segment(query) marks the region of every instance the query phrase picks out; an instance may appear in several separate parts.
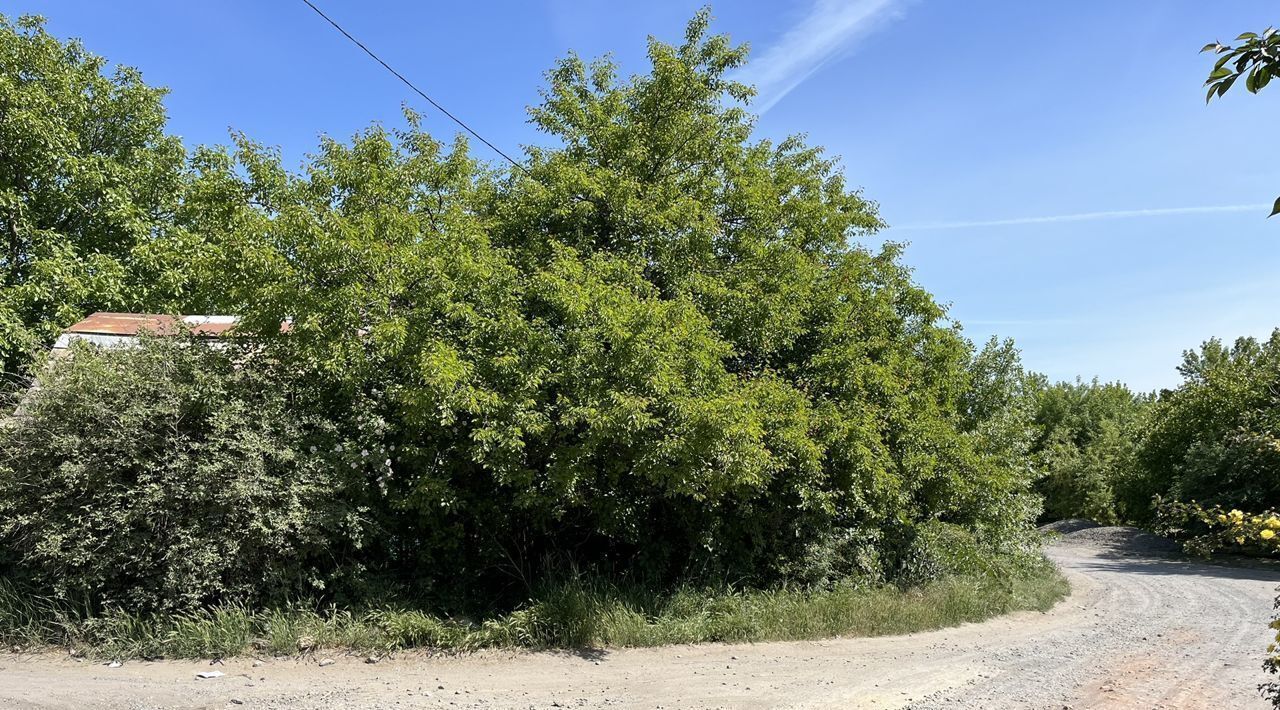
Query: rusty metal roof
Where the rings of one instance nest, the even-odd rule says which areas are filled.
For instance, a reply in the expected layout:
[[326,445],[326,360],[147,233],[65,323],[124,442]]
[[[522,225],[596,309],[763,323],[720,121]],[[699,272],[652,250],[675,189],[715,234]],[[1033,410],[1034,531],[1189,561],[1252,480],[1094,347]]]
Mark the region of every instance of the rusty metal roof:
[[149,333],[162,336],[190,334],[200,338],[214,339],[233,329],[238,322],[238,318],[233,316],[203,315],[190,315],[176,316],[156,314],[97,312],[66,329],[53,346],[54,351],[67,350],[73,341],[86,341],[97,345],[109,347],[136,347],[138,335]]
[[136,336],[145,332],[161,335],[174,335],[185,332],[201,337],[216,337],[232,329],[239,320],[234,316],[189,315],[176,317],[168,315],[152,314],[97,312],[66,329],[66,333],[130,336]]

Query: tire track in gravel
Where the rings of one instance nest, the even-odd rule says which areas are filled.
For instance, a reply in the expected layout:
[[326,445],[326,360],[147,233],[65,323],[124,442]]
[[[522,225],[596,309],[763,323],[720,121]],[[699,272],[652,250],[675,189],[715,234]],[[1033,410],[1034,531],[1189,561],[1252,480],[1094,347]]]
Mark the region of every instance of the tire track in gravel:
[[202,662],[127,663],[116,670],[54,656],[0,657],[0,707],[22,709],[283,708],[398,708],[487,709],[569,707],[598,708],[1066,708],[1266,708],[1255,687],[1266,679],[1259,664],[1270,635],[1267,624],[1280,571],[1205,565],[1156,555],[1150,540],[1133,530],[1095,528],[1067,535],[1047,551],[1073,583],[1073,594],[1046,614],[1023,612],[977,624],[908,636],[744,645],[707,645],[558,653],[493,652],[446,658],[411,653],[370,666],[351,656],[321,669],[314,661],[276,660],[256,668],[250,659],[228,660],[221,679],[197,681],[193,673],[210,668]]
[[[1078,586],[1084,578],[1101,590],[1083,606],[1092,618],[1074,627],[1047,630],[1035,639],[1033,650],[1015,644],[1011,649],[989,651],[992,660],[1007,671],[995,682],[933,696],[912,707],[981,707],[1234,708],[1265,707],[1255,689],[1265,679],[1259,665],[1269,634],[1265,625],[1278,576],[1272,571],[1192,564],[1181,560],[1138,555],[1122,546],[1089,546],[1066,543],[1052,548],[1049,554]],[[1019,662],[1030,655],[1032,662]]]

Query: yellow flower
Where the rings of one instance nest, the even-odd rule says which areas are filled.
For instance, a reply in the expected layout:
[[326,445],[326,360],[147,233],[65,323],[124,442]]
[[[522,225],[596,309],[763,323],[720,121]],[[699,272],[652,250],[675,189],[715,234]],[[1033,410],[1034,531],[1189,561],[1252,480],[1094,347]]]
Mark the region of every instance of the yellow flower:
[[1242,536],[1238,537],[1236,537],[1235,540],[1236,544],[1241,545],[1245,544],[1245,538]]
[[1259,534],[1261,538],[1265,540],[1269,540],[1275,537],[1275,532],[1270,529],[1263,529]]
[[1269,528],[1274,530],[1276,529],[1280,529],[1280,519],[1275,516],[1270,516],[1272,517],[1267,518],[1264,524]]
[[1224,514],[1221,514],[1217,516],[1218,521],[1225,524],[1228,520],[1228,516]]
[[1244,517],[1244,513],[1238,509],[1234,509],[1230,511],[1229,516],[1233,521],[1238,522],[1243,521]]

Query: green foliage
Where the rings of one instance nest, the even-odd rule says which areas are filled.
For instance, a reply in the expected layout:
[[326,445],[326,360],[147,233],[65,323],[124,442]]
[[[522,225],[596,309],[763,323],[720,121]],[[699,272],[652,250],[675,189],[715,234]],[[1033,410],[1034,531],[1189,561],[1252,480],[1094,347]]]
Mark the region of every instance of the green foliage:
[[1153,413],[1152,425],[1139,452],[1149,490],[1176,500],[1198,500],[1205,504],[1244,509],[1280,508],[1280,329],[1265,341],[1241,337],[1229,348],[1216,339],[1206,342],[1199,351],[1186,351],[1180,371],[1185,381],[1176,390],[1164,392]]
[[969,366],[969,381],[960,399],[963,428],[981,438],[983,450],[1002,453],[1009,467],[1023,466],[1033,445],[1036,432],[1036,396],[1043,386],[1040,376],[1028,372],[1022,367],[1020,355],[1012,340],[1000,341],[993,336],[974,356]]
[[[162,135],[158,96],[128,71],[111,81],[75,45],[59,45],[31,23],[4,41],[43,47],[49,64],[98,89],[71,91],[66,103],[125,93],[138,103],[119,169],[105,166],[112,188],[152,190],[111,198],[127,206],[132,231],[104,227],[118,287],[75,296],[57,316],[33,315],[44,338],[88,308],[148,303],[242,316],[229,352],[154,343],[135,353],[83,351],[46,373],[24,416],[1,440],[0,509],[14,568],[37,592],[101,607],[192,611],[208,604],[281,604],[298,593],[331,602],[359,576],[394,597],[461,611],[512,609],[571,568],[629,585],[664,591],[684,585],[832,590],[850,582],[923,585],[939,577],[1023,564],[1035,551],[1029,524],[1040,511],[1025,458],[1033,439],[1028,377],[1011,343],[992,342],[978,353],[903,264],[899,244],[872,251],[854,243],[883,226],[875,205],[846,183],[838,163],[799,138],[753,141],[748,88],[730,80],[746,51],[709,32],[703,11],[678,46],[650,42],[651,72],[623,80],[609,62],[569,58],[556,65],[531,119],[548,139],[528,152],[524,170],[503,172],[476,162],[463,139],[446,146],[427,134],[411,111],[402,129],[370,128],[346,142],[327,138],[299,172],[285,169],[278,153],[237,135],[231,148],[197,148],[186,167],[178,144]],[[555,624],[533,638],[582,639],[595,634]],[[528,619],[578,616],[547,605],[516,611]],[[63,241],[91,233],[48,227]]]
[[178,296],[185,277],[176,271],[166,239],[182,192],[185,152],[178,137],[164,135],[163,90],[147,87],[136,70],[119,66],[111,76],[104,76],[105,60],[86,51],[78,42],[62,43],[44,31],[41,18],[23,17],[15,23],[0,15],[0,164],[0,333],[0,375],[17,373],[64,328],[91,311],[162,307]]
[[[1219,42],[1208,43],[1200,52],[1212,52],[1219,55],[1205,83],[1208,88],[1206,103],[1217,97],[1222,97],[1241,76],[1245,77],[1244,87],[1251,93],[1256,94],[1268,84],[1272,78],[1280,73],[1280,33],[1274,28],[1269,27],[1261,33],[1244,32],[1236,38],[1237,46],[1224,45]],[[1270,216],[1280,213],[1280,198],[1277,198]]]
[[66,648],[104,658],[210,658],[250,653],[288,655],[332,649],[381,653],[414,648],[466,651],[489,647],[547,648],[601,646],[648,646],[677,643],[796,640],[836,636],[869,636],[910,633],[977,621],[1018,610],[1046,610],[1067,594],[1067,583],[1053,566],[1043,561],[1012,574],[956,576],[907,591],[891,587],[842,587],[826,590],[775,589],[758,591],[682,588],[667,594],[580,577],[543,586],[525,608],[477,622],[444,618],[411,608],[380,608],[364,611],[296,605],[261,611],[232,604],[177,614],[143,615],[118,611],[91,617],[68,603],[22,594],[0,581],[0,643],[30,650],[51,647]]
[[1035,416],[1036,438],[1030,450],[1041,473],[1035,488],[1045,497],[1045,516],[1052,519],[1083,517],[1103,523],[1147,519],[1152,492],[1137,483],[1139,476],[1134,458],[1151,399],[1134,393],[1120,383],[1078,382],[1042,386],[1035,395]]
[[1205,45],[1200,52],[1213,52],[1219,56],[1205,84],[1209,89],[1205,102],[1224,95],[1240,77],[1244,76],[1246,90],[1255,94],[1267,85],[1273,76],[1280,72],[1280,35],[1275,28],[1268,28],[1261,34],[1246,31],[1235,39],[1243,44],[1234,47],[1217,42]]
[[[1262,665],[1264,670],[1271,675],[1280,675],[1280,598],[1273,604],[1273,615],[1268,628],[1274,632],[1273,641],[1267,646],[1267,654]],[[1272,707],[1280,707],[1280,683],[1273,680],[1259,685],[1258,689],[1264,698],[1272,703]]]
[[227,303],[279,361],[308,374],[332,417],[355,411],[386,425],[372,445],[399,447],[402,461],[387,483],[389,553],[404,580],[429,592],[534,582],[546,564],[568,562],[667,584],[693,577],[767,584],[795,575],[820,583],[854,572],[881,579],[895,576],[922,526],[943,522],[967,530],[987,554],[1021,550],[1036,509],[1009,425],[987,421],[1007,414],[1008,402],[976,403],[967,396],[979,370],[970,345],[944,319],[944,309],[912,281],[895,244],[875,253],[849,243],[881,226],[874,205],[846,185],[836,163],[795,137],[776,144],[749,139],[753,121],[738,102],[751,92],[725,78],[746,56],[721,36],[709,36],[705,12],[694,19],[681,46],[650,43],[651,73],[623,80],[609,63],[568,58],[555,68],[532,121],[554,140],[528,151],[528,172],[494,173],[475,163],[462,140],[447,148],[422,132],[412,112],[405,130],[369,129],[346,144],[327,139],[302,175],[284,170],[278,155],[242,138],[233,153],[202,150],[184,213],[189,231],[206,235],[199,266],[226,288]]
[[1227,510],[1219,506],[1205,506],[1194,501],[1187,503],[1161,500],[1156,504],[1156,528],[1161,534],[1181,542],[1186,552],[1206,558],[1223,552],[1256,556],[1273,555],[1280,551],[1280,515],[1274,508],[1251,513],[1235,509]]
[[7,576],[63,600],[134,611],[188,609],[219,601],[250,602],[301,593],[316,594],[341,571],[344,551],[357,544],[363,528],[343,471],[330,457],[309,452],[336,439],[328,424],[298,413],[281,377],[266,374],[271,367],[237,351],[220,352],[180,341],[154,341],[137,350],[77,349],[69,359],[54,360],[41,370],[36,387],[24,396],[19,412],[0,429],[0,546],[11,558]]

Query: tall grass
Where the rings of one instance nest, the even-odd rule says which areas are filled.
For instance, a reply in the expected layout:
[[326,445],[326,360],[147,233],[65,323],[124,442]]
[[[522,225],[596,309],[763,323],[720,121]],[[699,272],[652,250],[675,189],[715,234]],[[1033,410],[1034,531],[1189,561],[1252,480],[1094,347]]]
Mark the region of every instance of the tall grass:
[[490,647],[525,647],[648,646],[677,643],[793,640],[837,636],[871,636],[914,632],[976,621],[1017,610],[1046,610],[1068,593],[1067,583],[1056,570],[1047,565],[1018,577],[1004,578],[993,576],[953,577],[908,590],[893,587],[755,591],[683,589],[664,595],[620,587],[582,576],[545,588],[524,608],[481,622],[442,618],[419,610],[390,607],[354,611],[297,606],[266,611],[231,605],[184,614],[144,617],[120,611],[90,617],[64,602],[21,594],[11,586],[0,584],[0,639],[6,645],[32,650],[61,647],[105,658],[221,657],[245,654],[295,655],[323,648],[378,653],[414,648],[464,651]]

